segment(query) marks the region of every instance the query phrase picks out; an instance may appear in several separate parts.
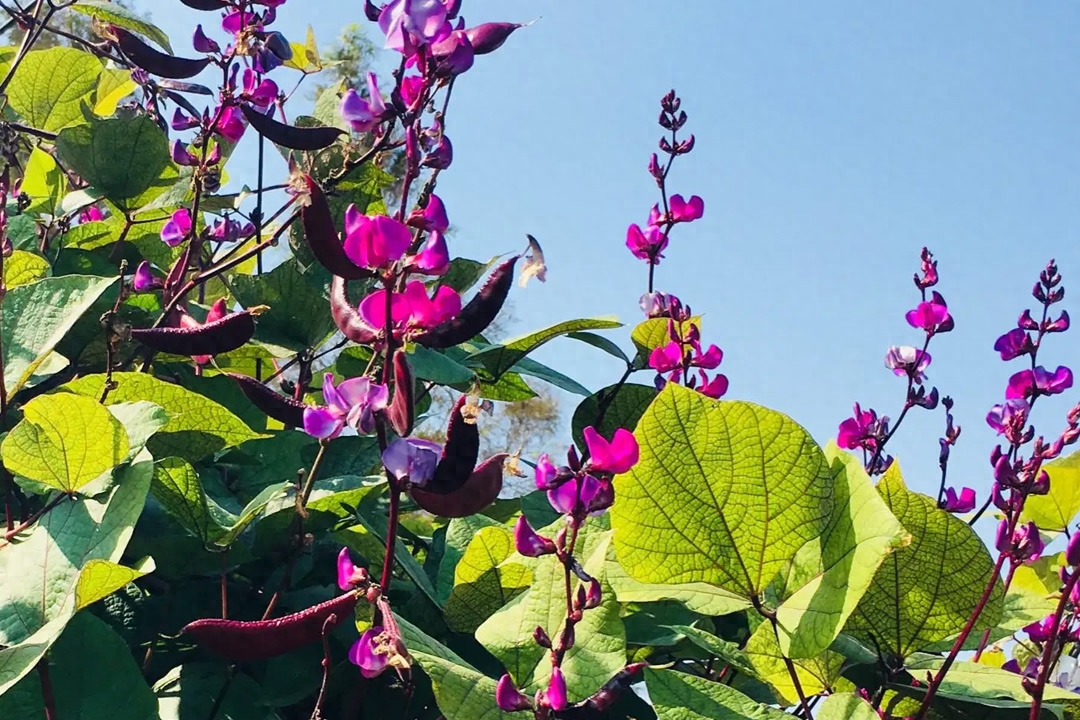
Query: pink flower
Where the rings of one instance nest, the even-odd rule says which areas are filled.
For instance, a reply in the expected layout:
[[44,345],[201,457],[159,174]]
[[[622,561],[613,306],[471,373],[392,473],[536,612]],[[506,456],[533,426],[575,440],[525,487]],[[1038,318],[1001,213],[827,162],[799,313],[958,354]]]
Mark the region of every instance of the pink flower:
[[666,373],[682,369],[684,357],[683,343],[676,341],[672,341],[665,345],[655,348],[650,355],[649,360],[649,366],[659,373]]
[[444,39],[431,46],[432,55],[436,61],[436,72],[443,77],[453,76],[462,74],[471,68],[474,62],[475,51],[469,38],[464,30],[455,30]]
[[718,374],[710,381],[704,383],[698,390],[701,394],[714,399],[719,399],[726,394],[729,384],[728,378],[722,374]]
[[366,377],[359,377],[346,380],[335,387],[332,373],[325,373],[322,393],[327,405],[323,407],[308,407],[304,412],[304,429],[309,435],[321,439],[331,439],[337,437],[347,424],[363,434],[371,433],[374,429],[374,412],[387,408],[389,397],[387,386],[373,383]]
[[382,454],[382,461],[387,471],[399,480],[408,479],[412,485],[423,486],[433,477],[443,451],[442,446],[432,441],[415,438],[398,438],[392,442]]
[[518,690],[514,684],[509,674],[504,674],[497,684],[496,691],[496,702],[499,709],[505,712],[515,712],[530,709],[532,705],[529,698]]
[[214,131],[222,137],[231,142],[235,143],[239,141],[243,135],[246,127],[242,113],[236,106],[230,106],[223,109],[220,114],[214,127]]
[[354,205],[350,205],[345,212],[345,224],[346,236],[344,242],[344,252],[357,266],[370,269],[385,269],[402,258],[412,242],[412,236],[407,227],[396,220],[385,215],[366,216],[360,213]]
[[556,552],[556,547],[553,541],[538,535],[528,522],[524,515],[520,515],[517,521],[514,532],[515,548],[518,553],[527,557],[537,557]]
[[925,377],[924,372],[931,362],[930,354],[910,346],[891,346],[884,361],[886,367],[893,370],[894,374],[898,376],[909,376],[916,382],[921,382]]
[[549,704],[554,711],[558,712],[566,709],[568,705],[567,690],[564,675],[559,667],[553,667],[546,693],[546,698]]
[[920,328],[929,333],[944,331],[951,328],[951,318],[944,300],[938,293],[934,293],[932,302],[921,302],[917,307],[906,314],[907,321],[913,328]]
[[410,271],[417,272],[432,276],[439,276],[444,274],[449,270],[450,260],[447,245],[442,232],[433,229],[421,249],[411,258],[408,266]]
[[854,407],[854,416],[845,420],[840,424],[836,443],[842,448],[849,449],[856,449],[865,446],[868,439],[872,438],[877,419],[876,413],[872,410],[862,411],[860,406],[857,402]]
[[342,118],[349,122],[355,132],[369,132],[379,125],[387,116],[387,109],[378,87],[376,75],[370,71],[367,75],[368,93],[368,98],[362,98],[355,90],[349,89],[343,97],[340,107],[340,111]]
[[602,488],[601,482],[596,478],[590,475],[585,475],[581,477],[574,477],[548,491],[548,498],[551,505],[557,512],[568,515],[576,513],[583,509],[588,509],[595,498]]
[[1016,328],[1004,334],[995,341],[994,350],[999,352],[1002,360],[1008,361],[1029,353],[1034,349],[1034,345],[1030,337],[1027,332],[1020,328]]
[[674,195],[669,199],[670,220],[675,223],[682,222],[689,222],[702,218],[704,206],[702,198],[698,196],[693,196],[687,201],[680,195]]
[[1068,367],[1060,366],[1052,373],[1040,365],[1033,370],[1026,370],[1016,373],[1009,379],[1006,391],[1006,399],[1012,399],[1034,397],[1038,395],[1052,395],[1059,394],[1072,387],[1073,383],[1073,373]]
[[996,430],[1000,436],[1012,424],[1025,425],[1030,406],[1023,398],[1014,398],[1007,400],[1004,404],[995,405],[988,414],[986,419],[989,426]]
[[368,571],[364,568],[358,568],[352,562],[348,548],[343,547],[339,553],[337,560],[337,582],[340,589],[344,591],[349,591],[356,587],[364,584],[368,582],[369,578]]
[[401,82],[401,89],[400,91],[402,99],[408,109],[415,109],[422,97],[425,86],[425,79],[421,76],[411,75],[413,76],[406,76]]
[[137,292],[144,292],[161,286],[161,283],[152,273],[149,262],[143,260],[137,267],[132,279],[132,287]]
[[549,455],[545,453],[539,457],[535,469],[535,482],[538,489],[543,490],[548,490],[553,487],[558,471],[552,462]]
[[373,626],[363,633],[350,649],[348,655],[351,662],[359,667],[363,676],[367,678],[373,678],[379,675],[390,665],[392,654],[396,655],[397,642],[389,638],[385,626]]
[[619,474],[627,472],[639,461],[639,449],[637,441],[633,434],[628,430],[620,428],[615,431],[610,442],[604,439],[592,426],[584,428],[583,435],[590,455],[589,466],[593,471],[614,474]]
[[[391,300],[391,328],[396,338],[401,339],[413,331],[433,328],[461,312],[461,298],[450,286],[440,286],[436,291],[434,297],[429,297],[424,283],[414,280],[407,284],[403,293],[393,293]],[[386,290],[377,290],[366,297],[360,302],[359,311],[362,319],[372,328],[377,329],[385,327],[387,317],[386,300]]]
[[1030,563],[1038,560],[1045,546],[1034,522],[1030,522],[1015,529],[1011,535],[1008,532],[1008,520],[1002,520],[997,530],[995,546],[999,552],[1007,553],[1018,562],[1025,563]]
[[220,52],[220,47],[217,42],[210,38],[206,35],[201,24],[198,24],[193,37],[193,46],[196,51],[202,53],[216,53]]
[[449,227],[449,222],[445,206],[440,198],[436,195],[432,194],[423,210],[414,210],[410,215],[407,221],[408,225],[429,231],[436,230],[444,233]]
[[92,205],[80,211],[79,218],[79,222],[82,223],[100,221],[104,220],[104,213],[96,206]]
[[1035,622],[1023,627],[1022,630],[1028,634],[1030,640],[1037,643],[1042,643],[1050,639],[1055,619],[1055,615],[1051,614],[1039,621]]
[[267,79],[260,80],[258,75],[250,69],[245,69],[243,73],[243,89],[241,97],[257,107],[265,108],[275,102],[279,93],[279,88],[273,80]]
[[165,244],[170,247],[175,247],[183,242],[187,239],[191,232],[192,226],[192,220],[190,212],[187,208],[180,208],[173,213],[169,221],[166,222],[160,233],[160,237]]
[[175,164],[182,166],[193,166],[198,164],[198,159],[188,151],[187,147],[179,140],[174,140],[171,146],[171,158]]
[[450,26],[447,20],[447,8],[441,0],[393,0],[380,11],[378,22],[381,30],[386,36],[385,48],[395,50],[411,56],[415,47],[437,41],[449,35]]
[[946,511],[956,513],[965,513],[973,510],[976,502],[976,494],[974,490],[965,486],[958,497],[954,488],[950,487],[945,490],[945,502],[943,507]]
[[656,225],[647,225],[644,231],[636,224],[630,224],[627,233],[626,245],[635,257],[645,260],[652,264],[659,264],[659,260],[663,257],[662,253],[668,244],[668,237]]

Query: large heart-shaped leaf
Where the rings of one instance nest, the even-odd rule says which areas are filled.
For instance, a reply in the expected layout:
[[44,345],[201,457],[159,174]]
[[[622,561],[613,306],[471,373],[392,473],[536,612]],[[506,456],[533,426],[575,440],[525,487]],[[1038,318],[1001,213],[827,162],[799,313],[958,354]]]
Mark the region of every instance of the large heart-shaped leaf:
[[24,56],[7,89],[10,105],[29,126],[53,132],[84,122],[81,103],[89,101],[96,88],[98,79],[103,67],[102,62],[92,54],[75,48],[55,47],[45,50],[31,51]]
[[529,587],[532,580],[532,573],[525,565],[514,562],[505,562],[514,552],[513,534],[508,527],[499,526],[482,528],[473,538],[456,567],[453,589],[446,603],[444,613],[447,624],[455,632],[473,633],[487,618]]
[[880,717],[874,707],[862,698],[852,693],[840,693],[827,697],[814,714],[815,720],[880,720]]
[[[911,543],[887,556],[845,628],[845,632],[869,640],[884,651],[901,657],[960,632],[993,576],[994,562],[978,535],[962,520],[937,507],[933,499],[906,489],[898,462],[894,462],[878,485],[878,492],[912,538]],[[980,617],[977,629],[995,626],[1001,618],[1003,598],[1000,581]]]
[[635,434],[640,446],[640,461],[631,471],[615,479],[617,501],[611,511],[616,556],[632,578],[649,583],[707,582],[748,598],[756,597],[807,542],[825,533],[834,507],[832,471],[823,453],[804,430],[781,413],[743,402],[719,402],[672,383],[667,385],[640,419]]
[[1029,496],[1025,502],[1022,517],[1023,521],[1033,521],[1044,532],[1063,532],[1080,511],[1080,451],[1047,463],[1043,467],[1051,478],[1049,494]]
[[246,306],[265,304],[271,308],[260,316],[256,336],[265,341],[296,351],[317,347],[334,331],[334,323],[328,311],[327,287],[314,272],[304,272],[295,259],[289,259],[269,272],[259,275],[236,275],[232,280],[232,286],[240,303]]

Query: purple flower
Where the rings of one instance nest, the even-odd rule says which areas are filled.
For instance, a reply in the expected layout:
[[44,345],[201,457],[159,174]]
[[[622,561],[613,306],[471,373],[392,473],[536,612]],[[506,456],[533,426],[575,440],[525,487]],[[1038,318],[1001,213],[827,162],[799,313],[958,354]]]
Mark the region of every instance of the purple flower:
[[337,437],[347,424],[363,434],[371,433],[374,429],[374,412],[387,408],[389,397],[387,386],[373,383],[366,377],[350,378],[335,387],[332,373],[325,373],[322,393],[327,405],[323,407],[308,407],[304,412],[304,428],[309,435],[321,439],[331,439]]
[[1016,674],[1021,674],[1026,677],[1034,679],[1038,676],[1039,661],[1039,657],[1030,657],[1022,673],[1017,659],[1011,659],[1002,666],[1003,670]]
[[1037,366],[1034,370],[1023,370],[1010,377],[1006,391],[1006,398],[1012,399],[1033,397],[1037,395],[1052,395],[1061,393],[1073,386],[1073,373],[1068,367],[1060,366],[1052,373],[1041,366]]
[[1017,561],[1023,563],[1030,563],[1038,560],[1044,548],[1044,544],[1035,523],[1030,521],[1025,525],[1017,527],[1010,536],[1008,532],[1008,520],[1002,520],[998,527],[995,544],[996,549],[1000,552],[1008,554]]
[[432,45],[431,52],[436,61],[437,72],[440,76],[445,77],[460,75],[470,69],[474,62],[475,51],[469,37],[464,30],[455,30],[446,38]]
[[705,382],[698,388],[698,392],[713,399],[719,399],[727,392],[729,385],[728,378],[722,374],[718,374],[712,380]]
[[385,269],[402,258],[412,242],[412,236],[407,227],[396,220],[385,215],[370,216],[361,214],[354,205],[350,205],[345,212],[345,224],[346,236],[344,242],[344,252],[357,266],[370,269]]
[[647,225],[644,231],[636,224],[631,224],[627,232],[626,245],[635,257],[645,260],[652,264],[659,264],[659,260],[663,257],[662,253],[668,244],[668,238],[657,225]]
[[376,677],[384,671],[388,665],[388,655],[377,651],[381,648],[378,639],[383,633],[385,629],[381,626],[373,626],[363,633],[350,649],[349,654],[349,661],[360,667],[362,675],[367,678]]
[[173,213],[169,221],[167,221],[160,232],[160,236],[163,242],[170,247],[175,247],[183,242],[190,234],[192,227],[192,220],[190,212],[187,208],[180,208]]
[[925,378],[924,371],[929,365],[932,359],[929,353],[910,346],[891,346],[884,359],[884,363],[887,368],[892,369],[896,376],[909,376],[916,382],[921,382]]
[[1057,320],[1046,322],[1043,330],[1048,333],[1054,333],[1067,331],[1070,326],[1070,318],[1067,311],[1063,310]]
[[922,329],[929,333],[937,332],[947,326],[950,316],[943,298],[935,292],[933,302],[921,302],[917,307],[906,314],[906,318],[911,327]]
[[678,341],[672,341],[665,345],[655,348],[651,353],[649,359],[649,366],[659,373],[666,373],[676,371],[681,371],[684,358],[684,353],[683,344]]
[[423,210],[416,209],[410,215],[407,221],[408,225],[429,231],[436,231],[445,232],[449,227],[449,222],[445,205],[437,195],[432,194]]
[[1033,642],[1042,643],[1050,639],[1055,619],[1055,615],[1051,614],[1041,620],[1023,627],[1022,629],[1029,637]]
[[[596,472],[619,474],[627,472],[639,461],[639,449],[637,441],[632,432],[623,428],[616,429],[610,442],[603,438],[592,426],[584,428],[583,435],[590,455],[589,468]],[[587,505],[588,500],[583,500]]]
[[419,250],[409,261],[408,267],[411,272],[417,272],[431,276],[441,276],[449,270],[450,260],[447,245],[443,233],[434,229]]
[[874,430],[877,420],[876,414],[873,410],[863,411],[857,402],[854,406],[854,415],[841,423],[838,430],[837,443],[841,448],[850,449],[856,449],[862,447],[872,447]]
[[337,560],[337,582],[340,589],[344,591],[349,591],[356,587],[367,583],[370,578],[366,569],[356,567],[352,562],[348,548],[343,547],[339,553]]
[[1004,404],[995,405],[988,414],[986,419],[989,426],[997,431],[1000,436],[1012,424],[1023,425],[1031,408],[1023,398],[1015,398],[1007,400]]
[[546,693],[546,699],[553,710],[557,712],[565,710],[568,705],[567,690],[564,675],[559,667],[553,667]]
[[132,287],[137,292],[143,292],[157,288],[161,286],[161,283],[152,273],[149,262],[144,260],[137,267],[132,279]]
[[424,167],[435,169],[446,169],[452,164],[453,156],[453,147],[449,138],[439,126],[437,133],[429,133],[424,144],[426,153],[422,163]]
[[242,113],[236,106],[230,106],[223,109],[217,117],[217,121],[214,127],[214,131],[227,140],[234,143],[238,142],[242,137],[246,127]]
[[1068,564],[1073,567],[1080,567],[1080,532],[1074,532],[1069,539],[1066,550],[1066,560]]
[[496,689],[496,702],[498,707],[505,712],[515,712],[530,709],[532,706],[529,698],[518,690],[509,674],[504,674],[498,682]]
[[520,515],[517,521],[514,532],[515,549],[518,553],[527,557],[537,557],[556,552],[556,547],[554,542],[537,534],[528,522],[524,515]]
[[[393,293],[391,301],[391,330],[396,338],[401,339],[413,331],[435,327],[461,312],[461,299],[457,292],[448,286],[440,286],[433,297],[429,297],[426,286],[421,281],[410,281],[402,293]],[[361,317],[368,326],[376,329],[384,327],[386,323],[386,290],[378,290],[365,297],[358,306]]]
[[231,218],[220,219],[215,220],[208,234],[210,238],[220,242],[234,242],[239,239],[250,237],[255,231],[254,225],[249,222],[242,225],[237,221]]
[[340,107],[340,112],[343,119],[349,122],[355,132],[369,132],[380,124],[387,117],[387,109],[378,87],[375,73],[369,72],[367,76],[368,92],[368,98],[362,98],[354,89],[349,89],[343,97]]
[[538,489],[543,490],[548,490],[553,487],[558,471],[552,462],[549,455],[545,453],[539,457],[535,469],[535,482]]
[[1002,360],[1008,361],[1029,353],[1034,350],[1034,345],[1030,337],[1027,332],[1020,328],[1016,328],[1004,334],[997,339],[994,345],[994,350],[999,352]]
[[202,53],[220,53],[220,47],[217,42],[210,38],[204,33],[202,25],[198,24],[193,37],[193,46],[196,51]]
[[669,201],[669,215],[671,222],[675,223],[684,222],[690,222],[701,218],[703,214],[704,205],[701,197],[694,195],[688,201],[683,199],[682,195],[673,195]]
[[279,94],[279,88],[273,80],[267,79],[259,80],[259,75],[250,69],[245,69],[243,73],[243,89],[241,97],[257,107],[266,108],[276,100]]
[[381,30],[386,36],[385,48],[395,50],[411,56],[415,47],[437,41],[450,34],[450,26],[447,20],[447,9],[441,0],[393,0],[381,10],[378,21]]
[[171,146],[171,158],[176,165],[185,166],[194,166],[198,164],[198,160],[193,154],[189,152],[186,146],[179,140],[174,140]]
[[97,206],[91,205],[81,211],[78,217],[80,223],[94,222],[104,220],[104,214]]
[[964,513],[969,512],[974,509],[976,502],[976,492],[971,488],[965,487],[961,490],[959,498],[954,488],[950,487],[945,490],[945,502],[943,507],[946,511],[956,513]]
[[408,479],[412,485],[423,486],[433,477],[444,448],[437,443],[417,438],[398,438],[392,442],[382,454],[382,461],[387,470],[399,480]]
[[186,115],[178,106],[175,110],[170,123],[173,130],[181,131],[193,128],[199,126],[200,122],[198,118]]

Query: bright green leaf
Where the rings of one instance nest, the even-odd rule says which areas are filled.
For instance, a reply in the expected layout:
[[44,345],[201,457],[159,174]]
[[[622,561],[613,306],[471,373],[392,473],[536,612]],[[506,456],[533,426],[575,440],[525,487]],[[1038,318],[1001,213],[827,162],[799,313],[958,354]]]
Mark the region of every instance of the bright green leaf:
[[490,346],[470,355],[466,360],[469,365],[485,368],[496,379],[509,370],[520,360],[539,347],[551,340],[572,332],[597,329],[607,329],[621,327],[621,323],[612,319],[598,318],[596,319],[582,319],[566,321],[497,345]]
[[781,647],[788,656],[794,658],[816,657],[828,647],[840,631],[870,584],[879,565],[891,551],[910,541],[904,529],[877,492],[859,460],[830,443],[825,452],[833,471],[834,508],[829,524],[821,536],[813,539],[795,557],[787,578],[786,598],[777,611]]
[[511,371],[502,375],[497,381],[493,382],[482,380],[479,385],[479,393],[481,398],[504,402],[522,402],[538,396],[520,375]]
[[437,574],[437,598],[440,605],[444,604],[449,597],[454,586],[457,565],[460,561],[473,537],[486,527],[499,527],[498,523],[483,515],[474,515],[463,518],[451,520],[447,528],[443,553]]
[[[1030,696],[1022,685],[1022,677],[1018,674],[985,665],[964,661],[957,661],[950,667],[938,691],[943,695],[956,698],[973,699],[1010,699],[1026,703],[1030,702]],[[927,671],[934,672],[941,667],[943,661],[941,657],[917,653],[907,659],[905,666],[915,677],[925,677]],[[1070,692],[1047,683],[1044,690],[1044,700],[1080,700],[1080,695]]]
[[[635,359],[635,365],[642,368],[647,367],[650,354],[655,349],[671,342],[668,329],[668,320],[663,318],[652,318],[644,321],[635,327],[631,333],[631,339],[637,349],[637,355]],[[701,326],[701,316],[693,316],[678,325],[678,331],[685,337],[688,333],[691,325]]]
[[65,393],[38,396],[23,407],[24,417],[5,438],[1,447],[4,464],[11,472],[71,494],[123,462],[128,455],[129,441],[123,426],[108,410],[94,399]]
[[127,567],[104,559],[91,559],[81,570],[75,587],[76,603],[76,610],[80,610],[110,595],[135,580],[153,572],[156,567],[152,558],[145,558],[133,567]]
[[20,191],[32,200],[26,211],[36,215],[42,214],[56,216],[66,188],[66,180],[53,157],[39,147],[35,147],[31,152],[24,171],[23,179],[20,185]]
[[830,696],[817,708],[814,714],[815,720],[880,720],[878,713],[866,700],[852,693],[840,693]]
[[414,343],[408,350],[408,360],[416,378],[433,382],[442,385],[467,385],[472,383],[476,377],[474,371],[452,360],[442,353]]
[[169,54],[173,52],[166,33],[131,10],[110,0],[78,0],[70,9],[114,25],[135,32],[156,43]]
[[227,513],[206,497],[196,471],[187,461],[176,457],[169,457],[158,460],[155,465],[151,492],[160,505],[186,529],[197,537],[205,544],[222,536],[225,532],[225,527],[235,521]]
[[[763,622],[757,628],[747,642],[743,650],[754,668],[756,677],[772,685],[789,705],[798,705],[799,696],[786,664],[771,623]],[[827,650],[815,657],[793,660],[796,674],[804,693],[808,697],[833,688],[844,662],[844,656]]]
[[708,582],[749,598],[757,596],[807,542],[825,532],[833,507],[832,472],[823,453],[802,428],[780,413],[744,402],[719,402],[672,383],[666,387],[640,419],[635,434],[640,446],[640,461],[631,471],[614,479],[618,500],[611,512],[616,553],[624,569],[637,580],[650,583]]
[[476,284],[495,263],[500,258],[494,257],[485,263],[465,258],[454,258],[451,262],[449,270],[436,281],[436,286],[448,286],[460,293],[464,293]]
[[790,720],[790,715],[756,702],[745,695],[726,685],[690,675],[669,670],[655,670],[648,667],[644,672],[649,697],[659,720]]
[[292,486],[292,482],[284,482],[267,487],[247,504],[230,526],[226,527],[223,535],[215,539],[215,544],[219,547],[224,548],[230,546],[236,539],[264,510],[269,503],[289,490]]
[[59,134],[56,145],[61,161],[111,201],[123,208],[133,209],[145,203],[144,193],[160,182],[163,172],[171,166],[167,139],[162,131],[148,115],[98,121],[66,129]]
[[588,389],[568,376],[530,358],[526,357],[521,359],[509,369],[513,372],[540,379],[560,389],[586,398],[591,394]]
[[56,278],[48,278],[26,285],[10,289],[4,299],[4,310],[0,330],[2,343],[4,380],[9,400],[25,384],[50,352],[76,322],[93,304],[102,293],[116,282],[116,278],[106,278],[70,275]]
[[602,350],[608,354],[629,364],[631,360],[620,347],[611,340],[605,337],[591,332],[583,331],[569,333],[567,337],[580,341],[598,348]]
[[1067,456],[1058,458],[1042,466],[1050,475],[1050,489],[1047,495],[1032,495],[1027,498],[1022,515],[1022,521],[1033,521],[1043,532],[1063,532],[1080,511],[1080,450]]
[[166,425],[169,419],[167,413],[159,406],[146,401],[137,401],[112,405],[108,406],[108,410],[123,426],[127,434],[130,448],[125,461],[132,459],[145,446],[147,441],[159,430]]
[[10,256],[4,259],[3,280],[5,287],[9,289],[35,282],[48,276],[50,272],[49,262],[44,258],[34,253],[22,250],[15,250]]
[[[157,457],[178,456],[194,462],[213,452],[264,436],[254,432],[232,413],[217,403],[201,395],[146,374],[130,372],[112,374],[117,387],[108,394],[107,404],[144,400],[160,405],[170,417],[168,424],[148,441],[148,449]],[[99,397],[106,379],[104,375],[89,375],[62,386],[64,390],[91,397]]]
[[448,627],[457,632],[472,633],[490,616],[527,588],[532,580],[532,572],[522,564],[514,562],[505,562],[514,552],[513,534],[509,528],[498,526],[483,528],[474,537],[456,567],[454,586],[445,606],[444,614]]
[[[584,427],[593,426],[604,437],[610,439],[616,429],[622,428],[633,431],[642,415],[657,395],[655,387],[630,383],[606,387],[584,399],[575,410],[572,421],[572,435],[575,443],[581,448],[585,447],[583,433]],[[602,408],[603,420],[597,425]]]
[[691,611],[708,616],[721,616],[747,609],[751,606],[749,600],[713,585],[702,583],[667,584],[663,583],[643,583],[630,577],[617,561],[613,547],[609,552],[608,562],[605,568],[608,580],[620,603],[644,603],[674,600],[683,604]]
[[[898,463],[894,462],[878,485],[878,491],[892,512],[912,537],[912,543],[895,551],[885,559],[846,627],[844,632],[874,642],[886,652],[904,656],[957,633],[962,629],[993,575],[994,563],[978,535],[964,522],[947,511],[938,509],[932,498],[907,490]],[[995,626],[1001,617],[1003,596],[999,582],[980,618],[978,629]]]
[[132,79],[129,71],[118,69],[107,69],[102,72],[95,93],[93,112],[98,116],[107,117],[116,112],[119,102],[136,91],[139,87]]
[[7,89],[10,105],[29,126],[44,130],[54,132],[66,127],[83,123],[84,119],[81,104],[89,100],[96,87],[103,66],[101,60],[86,51],[65,47],[55,47],[45,50],[31,51],[24,57]]
[[682,625],[670,626],[670,629],[684,636],[694,644],[730,666],[737,671],[749,675],[753,675],[757,672],[746,653],[735,643],[723,639],[696,627]]
[[231,280],[238,302],[245,306],[265,304],[271,307],[260,316],[255,337],[296,351],[317,347],[336,329],[333,320],[327,311],[328,303],[327,287],[314,272],[304,272],[295,259],[289,259],[269,272],[259,275],[237,275]]

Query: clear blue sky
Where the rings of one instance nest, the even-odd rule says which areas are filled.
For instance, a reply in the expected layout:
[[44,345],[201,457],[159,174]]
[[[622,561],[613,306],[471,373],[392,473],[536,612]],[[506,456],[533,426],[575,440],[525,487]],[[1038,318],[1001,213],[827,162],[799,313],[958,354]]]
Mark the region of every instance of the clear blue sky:
[[[1012,327],[1043,264],[1056,256],[1068,287],[1065,308],[1080,291],[1080,57],[1074,43],[1080,29],[1080,6],[1061,0],[1034,3],[938,2],[790,2],[705,0],[597,2],[562,0],[464,0],[463,14],[469,22],[543,19],[516,34],[494,55],[482,57],[456,87],[448,125],[456,160],[438,185],[457,229],[452,253],[480,259],[521,249],[527,231],[544,243],[550,278],[512,295],[521,332],[573,317],[616,314],[629,326],[636,322],[647,269],[622,246],[629,222],[643,222],[657,194],[645,166],[657,140],[658,97],[674,86],[681,94],[699,143],[672,174],[673,191],[706,198],[704,219],[677,229],[658,275],[658,288],[676,293],[704,316],[703,335],[723,347],[731,397],[784,410],[825,443],[858,400],[895,417],[905,386],[881,364],[889,344],[916,344],[920,335],[903,321],[918,296],[911,282],[923,244],[934,250],[957,330],[934,341],[930,380],[957,401],[955,414],[964,431],[952,462],[952,482],[976,486],[981,503],[991,480],[986,458],[995,438],[982,419],[1019,365],[1002,363],[991,348],[996,336]],[[936,493],[937,440],[944,423],[942,411],[915,413],[893,448],[912,486]],[[364,20],[361,0],[291,0],[281,9],[279,29],[300,41],[310,21],[322,43],[329,43],[343,24]],[[595,389],[617,380],[621,368],[597,350],[567,340],[551,343],[537,357]],[[183,52],[197,17],[214,26],[214,16],[154,0],[140,0]],[[1048,342],[1044,364],[1080,364],[1079,328]],[[1040,407],[1036,424],[1048,435],[1059,432],[1067,405],[1080,399],[1080,387]]]

